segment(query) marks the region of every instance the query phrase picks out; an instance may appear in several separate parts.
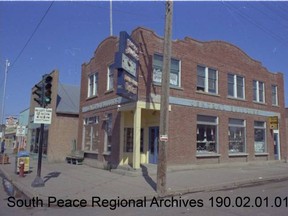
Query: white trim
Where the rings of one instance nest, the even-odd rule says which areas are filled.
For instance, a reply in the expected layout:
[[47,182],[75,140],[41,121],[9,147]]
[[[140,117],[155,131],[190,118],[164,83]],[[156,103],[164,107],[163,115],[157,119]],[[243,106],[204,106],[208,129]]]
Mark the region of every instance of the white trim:
[[[199,108],[216,110],[223,111],[240,113],[254,115],[269,117],[270,116],[278,116],[279,120],[281,118],[281,114],[279,112],[275,112],[256,109],[246,107],[234,106],[216,103],[214,103],[203,101],[189,99],[177,97],[173,97],[171,95],[169,98],[169,103],[172,104],[186,106]],[[152,103],[160,103],[161,96],[160,95],[150,94],[151,102]]]

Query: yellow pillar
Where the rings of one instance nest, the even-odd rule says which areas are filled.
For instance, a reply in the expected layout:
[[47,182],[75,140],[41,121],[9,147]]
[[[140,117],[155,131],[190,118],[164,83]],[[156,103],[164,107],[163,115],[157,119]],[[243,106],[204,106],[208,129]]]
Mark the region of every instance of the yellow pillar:
[[119,157],[120,165],[123,165],[123,158],[124,142],[124,122],[125,114],[123,110],[120,114],[120,142]]
[[134,169],[139,169],[140,167],[140,146],[141,128],[141,109],[138,105],[138,103],[137,102],[136,107],[134,113],[134,128],[133,149],[133,165],[132,165]]

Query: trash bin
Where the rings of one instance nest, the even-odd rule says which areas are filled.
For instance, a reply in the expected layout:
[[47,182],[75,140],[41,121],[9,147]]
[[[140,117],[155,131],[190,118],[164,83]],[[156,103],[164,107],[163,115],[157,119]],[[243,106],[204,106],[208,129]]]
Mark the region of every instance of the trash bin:
[[16,173],[19,173],[19,169],[21,161],[22,162],[24,162],[24,172],[29,172],[30,165],[30,161],[29,152],[25,151],[20,151],[15,158],[16,160]]

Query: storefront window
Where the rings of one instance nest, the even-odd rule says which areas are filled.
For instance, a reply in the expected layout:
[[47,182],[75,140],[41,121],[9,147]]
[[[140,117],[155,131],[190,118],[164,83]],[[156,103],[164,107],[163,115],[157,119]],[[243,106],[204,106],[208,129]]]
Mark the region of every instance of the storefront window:
[[197,154],[206,153],[217,153],[217,148],[218,150],[217,143],[217,126],[218,122],[217,117],[209,116],[198,115],[197,118]]
[[244,153],[245,151],[245,122],[244,120],[236,119],[229,119],[229,128],[228,132],[229,142],[229,153]]
[[266,127],[265,122],[255,121],[254,124],[254,145],[255,153],[263,153],[267,151],[266,148],[266,135],[265,130],[266,132]]
[[94,117],[85,118],[84,123],[83,133],[84,135],[84,150],[87,151],[98,151],[98,142],[99,138],[98,135],[99,127],[98,120],[99,122],[99,117],[97,116],[92,116]]
[[104,151],[107,152],[111,152],[112,138],[112,115],[110,112],[105,118],[106,123],[105,134],[104,147]]
[[[133,136],[134,132],[132,131],[135,129],[131,128],[124,128],[124,152],[133,152],[133,141],[134,137]],[[143,142],[144,130],[145,129],[141,128],[140,147],[140,152],[143,153],[144,151],[143,147],[144,143]]]

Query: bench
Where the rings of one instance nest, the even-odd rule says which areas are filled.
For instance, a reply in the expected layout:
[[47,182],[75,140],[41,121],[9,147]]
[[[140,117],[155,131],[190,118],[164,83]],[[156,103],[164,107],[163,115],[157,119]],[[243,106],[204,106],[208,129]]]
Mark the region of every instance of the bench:
[[66,159],[67,163],[72,164],[79,165],[83,164],[84,156],[84,152],[82,151],[77,151],[73,152],[70,154],[66,156]]

